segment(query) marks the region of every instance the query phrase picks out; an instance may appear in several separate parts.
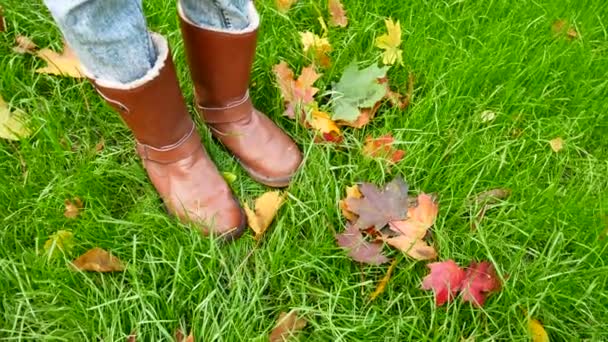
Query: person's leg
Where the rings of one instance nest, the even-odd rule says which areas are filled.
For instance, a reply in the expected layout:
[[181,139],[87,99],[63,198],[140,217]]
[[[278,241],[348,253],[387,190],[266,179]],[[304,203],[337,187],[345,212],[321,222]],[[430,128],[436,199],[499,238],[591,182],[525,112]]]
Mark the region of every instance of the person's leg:
[[189,114],[180,90],[167,40],[158,34],[148,32],[142,10],[140,0],[45,0],[66,39],[80,59],[85,73],[100,94],[121,116],[136,138],[136,149],[153,184],[164,201],[168,211],[183,221],[197,223],[204,233],[214,233],[230,239],[240,236],[246,227],[246,217],[225,181],[203,149],[196,127]]
[[197,25],[202,26],[213,27],[222,29],[241,30],[249,26],[249,9],[248,7],[250,0],[181,0],[180,3],[182,12],[189,20]]
[[115,82],[127,83],[143,77],[152,67],[157,58],[157,53],[147,28],[141,5],[141,0],[44,0],[65,38],[87,70],[96,77]]
[[[260,18],[252,2],[248,0],[179,0],[178,9],[186,53],[195,89],[196,107],[201,116],[216,138],[224,144],[236,157],[252,178],[266,185],[278,187],[287,186],[301,163],[303,157],[292,139],[264,115],[253,107],[248,91],[250,76],[256,45],[256,39]],[[219,11],[222,15],[209,20],[198,22],[191,18],[199,18]],[[198,2],[198,9],[202,13],[193,13],[186,7]],[[239,11],[229,11],[237,7]]]

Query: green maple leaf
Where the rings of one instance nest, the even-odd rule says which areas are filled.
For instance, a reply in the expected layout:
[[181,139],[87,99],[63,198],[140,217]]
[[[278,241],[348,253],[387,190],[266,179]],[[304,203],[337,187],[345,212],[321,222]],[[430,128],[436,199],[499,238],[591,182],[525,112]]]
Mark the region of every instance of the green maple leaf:
[[349,122],[355,122],[359,116],[361,108],[371,108],[386,95],[386,88],[382,85],[378,83],[378,79],[385,77],[388,67],[379,68],[376,64],[363,69],[357,67],[356,62],[352,62],[345,70],[340,80],[333,85],[332,101],[333,105],[333,120],[341,120]]

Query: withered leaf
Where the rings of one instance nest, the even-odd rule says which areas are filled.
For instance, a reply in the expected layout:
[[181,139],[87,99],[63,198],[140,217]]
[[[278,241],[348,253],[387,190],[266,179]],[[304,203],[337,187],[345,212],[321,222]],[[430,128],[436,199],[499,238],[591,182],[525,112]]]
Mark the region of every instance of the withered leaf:
[[343,215],[347,220],[352,222],[357,219],[357,215],[352,212],[347,205],[346,200],[350,198],[361,199],[362,195],[357,184],[346,188],[346,193],[347,195],[345,199],[339,201],[339,206]]
[[1,95],[0,97],[0,138],[11,140],[18,140],[21,138],[25,138],[31,134],[31,130],[27,126],[27,115],[23,111],[16,109],[11,111]]
[[255,239],[257,240],[261,238],[273,220],[285,200],[285,195],[278,191],[273,191],[265,193],[255,200],[255,203],[253,211],[245,202],[244,207],[250,228],[255,232]]
[[393,271],[396,266],[398,262],[398,259],[394,259],[387,271],[387,272],[378,284],[375,290],[370,296],[370,301],[374,300],[385,291],[385,289],[388,283],[391,278]]
[[276,4],[277,8],[279,11],[284,13],[288,11],[292,6],[292,5],[298,1],[299,0],[276,0]]
[[275,326],[271,332],[269,336],[269,342],[282,342],[286,341],[297,333],[305,328],[307,324],[306,320],[302,318],[298,318],[298,314],[296,310],[292,310],[288,313],[282,312],[279,317]]
[[119,272],[124,270],[125,268],[121,260],[101,248],[95,247],[73,261],[72,264],[75,268],[82,271],[103,272]]
[[390,133],[383,136],[377,138],[367,137],[362,152],[363,155],[374,158],[379,158],[387,160],[392,163],[396,163],[403,159],[405,155],[405,151],[398,149],[393,146],[394,142],[394,137]]
[[77,217],[80,213],[80,211],[83,207],[83,203],[81,199],[77,197],[76,196],[73,200],[67,199],[64,202],[65,207],[64,216],[67,218],[73,219]]
[[346,203],[351,211],[359,216],[354,225],[359,229],[365,229],[371,227],[375,227],[378,231],[388,224],[388,222],[402,220],[406,218],[408,209],[408,187],[402,178],[398,177],[389,183],[381,190],[373,184],[367,183],[360,184],[359,187],[363,197],[359,199],[355,198],[346,199]]
[[328,6],[330,17],[329,24],[332,26],[342,27],[346,27],[348,23],[348,19],[342,3],[338,0],[328,0]]
[[20,54],[31,53],[37,48],[37,46],[29,37],[21,35],[17,35],[15,39],[16,44],[13,48],[12,50],[16,53]]
[[382,254],[382,243],[378,242],[368,242],[363,236],[360,230],[351,224],[347,224],[345,232],[336,235],[336,240],[339,246],[347,250],[349,257],[358,262],[375,265],[379,265],[388,262],[389,260],[386,256]]
[[316,72],[313,66],[304,67],[299,77],[294,80],[294,73],[284,60],[272,68],[275,74],[280,91],[287,108],[283,114],[293,119],[299,114],[305,118],[305,107],[312,105],[314,102],[314,95],[318,92],[318,88],[312,86],[318,80],[321,75]]
[[44,48],[36,52],[36,55],[47,63],[46,67],[39,68],[35,71],[38,73],[48,74],[78,78],[83,78],[84,76],[80,62],[75,54],[68,45],[64,43],[64,51],[60,54],[47,48]]
[[501,188],[497,188],[485,191],[479,193],[472,198],[471,198],[470,202],[482,205],[483,204],[492,204],[496,203],[500,200],[503,200],[509,197],[511,193],[511,189]]
[[550,146],[553,151],[557,153],[558,152],[562,150],[564,146],[564,141],[561,137],[557,137],[549,141]]
[[327,37],[319,37],[319,36],[309,31],[305,32],[300,33],[304,53],[312,52],[313,61],[322,67],[326,68],[331,65],[331,61],[328,55],[329,52],[331,52],[332,48]]

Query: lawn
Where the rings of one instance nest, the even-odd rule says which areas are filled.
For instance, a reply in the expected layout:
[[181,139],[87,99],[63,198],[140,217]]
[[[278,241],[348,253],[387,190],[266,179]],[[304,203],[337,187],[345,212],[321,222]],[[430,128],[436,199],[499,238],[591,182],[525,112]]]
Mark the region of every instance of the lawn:
[[[317,17],[326,13],[324,1],[301,0],[286,14],[278,13],[272,0],[256,1],[263,21],[252,79],[253,102],[293,136],[305,154],[305,164],[288,190],[288,199],[267,234],[258,244],[249,233],[230,246],[204,237],[167,216],[135,153],[129,131],[87,82],[33,73],[43,62],[32,56],[12,53],[15,35],[28,35],[41,47],[61,48],[60,34],[41,2],[2,0],[7,30],[0,34],[0,93],[13,107],[25,110],[32,118],[35,133],[19,142],[0,141],[0,340],[122,341],[134,330],[142,341],[170,340],[176,328],[192,329],[198,341],[265,341],[280,312],[296,309],[310,322],[298,338],[313,341],[455,341],[528,340],[527,315],[540,320],[553,341],[608,341],[608,26],[608,5],[605,0],[385,1],[344,1],[350,22],[347,28],[330,28],[333,63],[318,83],[321,89],[338,80],[345,67],[355,58],[365,66],[380,60],[373,39],[384,32],[384,17],[400,20],[403,30],[404,65],[391,68],[389,75],[393,85],[405,91],[408,71],[416,76],[413,104],[404,111],[384,105],[375,119],[363,129],[345,129],[342,145],[315,143],[314,133],[282,115],[283,106],[271,67],[284,59],[298,71],[309,63],[302,53],[298,31],[322,32]],[[504,280],[503,290],[490,296],[483,309],[458,301],[437,309],[431,292],[420,290],[420,281],[428,272],[426,264],[393,251],[389,256],[400,259],[384,294],[370,302],[369,297],[389,266],[362,266],[350,260],[336,244],[334,234],[345,228],[338,204],[347,187],[361,180],[381,185],[400,175],[408,181],[411,193],[436,193],[441,208],[432,235],[440,260],[453,259],[463,265],[472,260],[490,260]],[[191,104],[192,94],[173,1],[149,1],[143,1],[151,29],[165,34],[171,43],[184,95]],[[238,197],[248,202],[269,189],[250,180],[234,159],[212,139],[201,122],[199,130],[210,153],[220,169],[239,176],[232,185]],[[108,274],[74,272],[66,262],[96,245],[111,251],[129,264],[125,272]],[[406,157],[395,165],[363,156],[360,149],[366,137],[392,133]],[[473,194],[493,188],[509,188],[513,194],[488,212],[475,231],[471,227],[477,209],[468,200]],[[48,260],[41,247],[50,235],[60,229],[73,231],[77,243],[72,255]],[[566,19],[579,34],[573,39],[555,36],[550,28],[557,19]],[[64,199],[81,197],[85,207],[77,219],[64,218]],[[549,146],[550,139],[562,137],[565,148],[556,153]],[[484,122],[480,113],[489,110],[497,114],[493,121]],[[97,154],[95,144],[105,138],[105,148]]]

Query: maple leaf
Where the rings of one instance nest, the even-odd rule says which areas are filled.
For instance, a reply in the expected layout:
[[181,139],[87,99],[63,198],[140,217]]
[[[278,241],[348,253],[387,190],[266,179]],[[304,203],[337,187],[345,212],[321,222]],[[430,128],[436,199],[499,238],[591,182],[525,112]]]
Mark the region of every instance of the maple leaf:
[[83,78],[82,67],[77,57],[68,45],[64,43],[64,48],[62,53],[60,54],[47,48],[41,49],[35,55],[42,59],[47,63],[46,67],[39,68],[35,71],[38,73],[48,74],[78,78]]
[[540,321],[536,320],[538,319],[529,318],[528,321],[528,328],[532,342],[549,342],[550,340],[548,335],[546,331]]
[[283,13],[287,12],[298,0],[276,0],[276,5],[279,11]]
[[312,128],[317,130],[325,136],[334,137],[339,137],[341,134],[340,130],[334,121],[330,117],[328,113],[321,111],[317,109],[313,109],[309,123]]
[[500,289],[501,284],[494,267],[490,262],[484,261],[482,262],[472,262],[467,269],[465,279],[461,287],[463,301],[473,303],[473,305],[481,307],[484,303],[487,295]]
[[339,202],[339,206],[344,217],[349,221],[354,221],[357,219],[357,215],[351,211],[346,201],[350,198],[361,199],[362,195],[357,184],[346,188],[347,197]]
[[377,286],[375,290],[370,296],[370,301],[376,300],[375,299],[384,292],[386,287],[391,278],[392,274],[392,273],[398,262],[398,259],[394,259],[390,266],[385,275],[380,281]]
[[562,150],[564,146],[564,141],[561,137],[557,137],[549,141],[550,146],[553,151],[557,153],[558,152]]
[[304,53],[312,52],[314,61],[319,63],[323,67],[329,67],[332,62],[327,54],[333,49],[330,44],[328,38],[324,37],[322,38],[315,34],[309,31],[305,32],[301,32],[300,35]]
[[383,190],[370,183],[363,183],[358,186],[363,196],[361,199],[353,198],[347,198],[346,203],[351,211],[359,216],[355,224],[356,228],[363,229],[373,227],[377,230],[381,229],[391,221],[396,221],[405,219],[407,215],[408,205],[408,200],[407,195],[408,191],[408,187],[401,177],[397,177],[385,186]]
[[254,210],[250,209],[246,202],[244,206],[250,228],[255,232],[255,239],[259,240],[263,235],[276,215],[285,200],[285,196],[278,191],[271,191],[263,194],[255,200]]
[[14,52],[19,54],[32,53],[37,47],[37,45],[29,38],[25,36],[21,35],[17,35],[15,39],[16,45],[12,49]]
[[345,11],[342,3],[338,0],[328,0],[328,7],[330,15],[330,19],[329,22],[331,26],[346,27],[348,23],[348,19],[346,16],[346,11]]
[[74,244],[73,234],[71,231],[63,230],[59,230],[51,235],[45,243],[43,247],[47,255],[52,258],[60,254],[58,252],[62,252],[68,255],[70,254]]
[[344,232],[336,235],[337,244],[341,247],[349,251],[348,256],[358,262],[375,265],[379,265],[388,262],[389,260],[386,256],[382,254],[382,243],[378,242],[369,242],[365,240],[360,230],[351,224],[347,224],[346,228]]
[[269,342],[284,342],[289,338],[305,328],[307,324],[306,320],[302,318],[298,318],[297,310],[292,310],[288,313],[282,312],[279,317],[275,326],[271,332],[269,336]]
[[321,75],[316,72],[313,66],[309,66],[302,69],[302,74],[294,81],[294,74],[285,61],[281,62],[273,67],[273,68],[281,94],[287,106],[287,108],[283,114],[295,120],[297,110],[302,117],[305,117],[305,108],[314,104],[314,95],[318,92],[318,88],[312,86],[318,80]]
[[387,29],[387,33],[381,36],[376,38],[376,46],[384,50],[383,55],[383,63],[386,65],[392,65],[396,63],[403,64],[402,55],[402,50],[398,48],[401,44],[401,27],[399,21],[395,22],[390,18],[385,20],[385,24]]
[[80,211],[83,207],[83,204],[80,198],[76,197],[72,200],[66,199],[64,202],[65,207],[64,216],[71,219],[75,218],[79,215]]
[[[333,85],[332,101],[333,109],[332,119],[346,122],[347,124],[356,122],[362,114],[362,109],[370,109],[375,108],[378,104],[386,95],[386,87],[380,84],[379,80],[385,77],[388,67],[379,68],[376,64],[360,70],[354,62],[347,66],[339,81]],[[373,116],[370,112],[369,117]]]
[[388,134],[377,138],[367,137],[362,152],[363,155],[374,158],[380,158],[388,160],[393,163],[399,162],[405,155],[405,151],[396,149],[393,147],[394,141],[392,134]]
[[95,247],[79,257],[72,262],[73,267],[82,271],[105,272],[112,272],[123,271],[125,268],[121,260],[101,248]]
[[422,290],[433,290],[435,297],[435,302],[437,306],[440,306],[453,299],[454,299],[457,293],[460,289],[465,278],[465,271],[460,268],[453,260],[446,260],[448,261],[430,263],[426,265],[430,269],[430,273],[422,280]]
[[19,140],[20,138],[24,138],[30,135],[31,131],[27,127],[27,121],[25,112],[17,109],[12,111],[8,108],[8,105],[0,95],[0,138],[11,140]]

